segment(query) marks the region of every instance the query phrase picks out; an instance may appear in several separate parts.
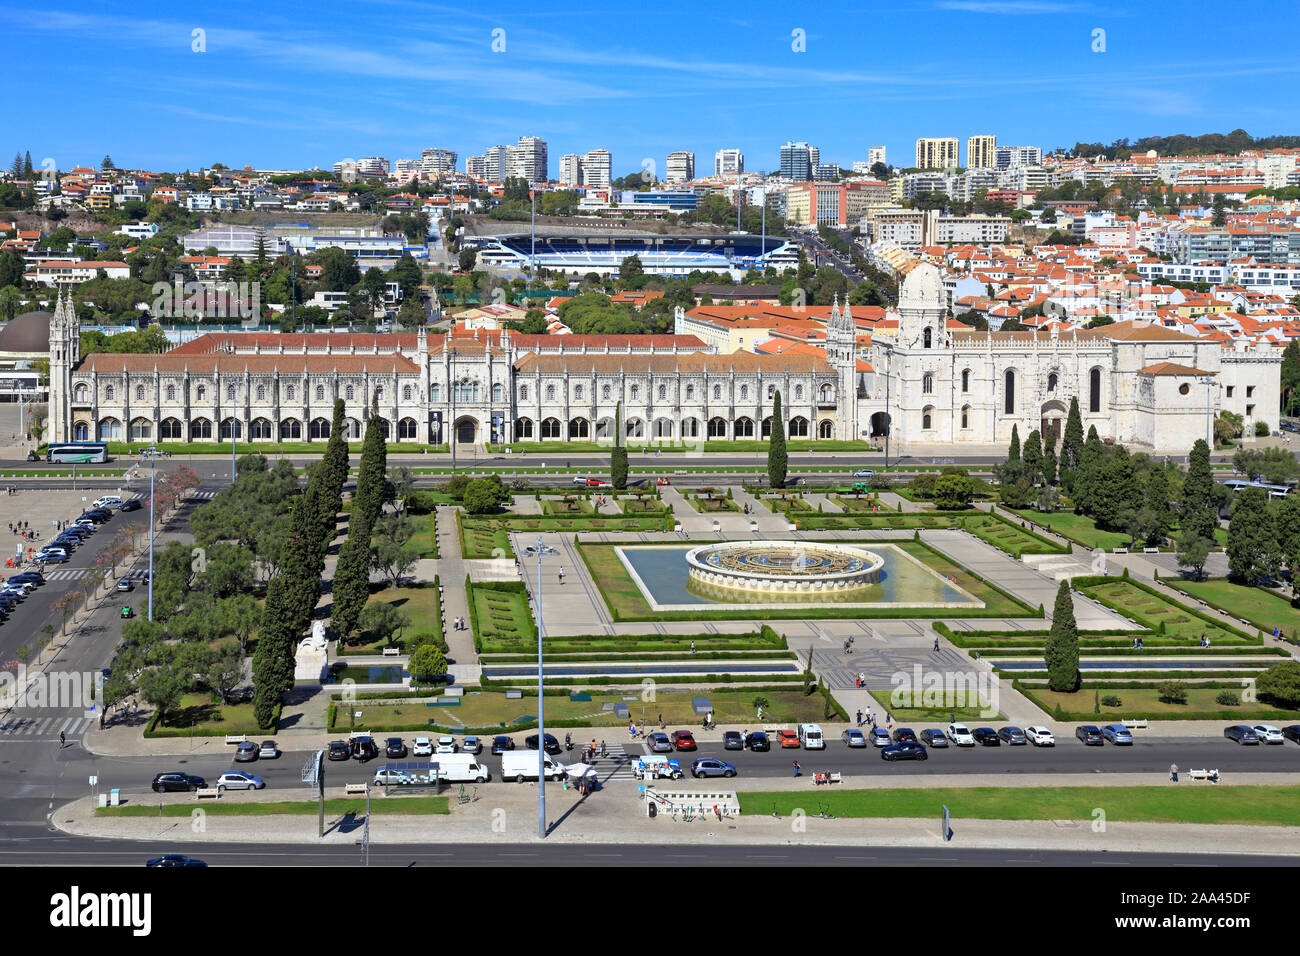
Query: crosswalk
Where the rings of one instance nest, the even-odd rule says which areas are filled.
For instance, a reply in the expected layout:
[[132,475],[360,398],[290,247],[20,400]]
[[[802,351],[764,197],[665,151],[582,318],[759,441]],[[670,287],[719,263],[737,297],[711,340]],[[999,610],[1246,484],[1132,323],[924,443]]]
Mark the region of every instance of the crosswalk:
[[[90,568],[59,568],[47,568],[43,573],[46,581],[78,580],[90,574],[103,574],[101,570]],[[134,569],[119,577],[126,577],[136,580],[143,580],[147,574],[147,569]]]
[[634,753],[629,753],[626,745],[621,743],[607,743],[605,749],[605,756],[596,758],[594,764],[598,769],[601,780],[633,779],[634,775],[631,768],[634,758],[643,754],[643,748],[637,746]]
[[74,738],[91,727],[96,718],[63,714],[55,717],[42,717],[35,715],[11,715],[0,720],[0,738],[18,738],[58,740],[59,733],[64,733],[69,738]]

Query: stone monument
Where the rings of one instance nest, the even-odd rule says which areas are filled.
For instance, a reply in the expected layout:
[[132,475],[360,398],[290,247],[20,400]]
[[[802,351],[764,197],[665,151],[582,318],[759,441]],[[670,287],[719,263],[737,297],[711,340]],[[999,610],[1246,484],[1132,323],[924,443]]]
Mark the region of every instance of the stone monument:
[[325,634],[325,623],[322,619],[313,621],[311,634],[300,641],[295,654],[295,683],[324,683],[327,675],[328,663],[327,640]]

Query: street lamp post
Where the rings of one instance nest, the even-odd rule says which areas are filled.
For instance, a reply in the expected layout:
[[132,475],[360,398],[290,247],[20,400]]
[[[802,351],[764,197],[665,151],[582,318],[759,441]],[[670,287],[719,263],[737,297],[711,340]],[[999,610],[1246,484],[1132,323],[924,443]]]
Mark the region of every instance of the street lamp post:
[[545,839],[546,833],[545,785],[546,780],[545,767],[546,746],[545,741],[544,718],[543,669],[543,621],[542,598],[542,557],[544,553],[550,553],[554,550],[544,545],[540,533],[534,544],[537,560],[537,589],[536,598],[538,643],[537,648],[538,742],[539,789],[538,830],[539,839]]
[[1206,442],[1209,449],[1212,453],[1214,446],[1212,429],[1211,398],[1212,393],[1211,388],[1220,384],[1216,379],[1206,376],[1197,380],[1199,384],[1204,384],[1206,387],[1206,401],[1207,435]]
[[155,525],[154,515],[155,501],[155,478],[157,454],[156,441],[151,445],[150,514],[149,548],[148,593],[148,621],[153,622],[154,560],[154,547]]
[[889,446],[892,429],[891,387],[892,381],[892,347],[885,345],[885,352],[887,363],[886,379],[887,387],[885,430],[885,470],[889,467]]

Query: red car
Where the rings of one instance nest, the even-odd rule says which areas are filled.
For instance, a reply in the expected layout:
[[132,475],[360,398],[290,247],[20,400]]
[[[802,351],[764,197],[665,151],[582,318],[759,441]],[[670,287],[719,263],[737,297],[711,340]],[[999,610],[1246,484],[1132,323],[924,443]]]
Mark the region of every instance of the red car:
[[661,477],[657,479],[656,484],[658,486],[663,486],[671,484],[667,477]]
[[604,483],[601,479],[593,478],[588,478],[586,482],[586,487],[601,487]]
[[777,735],[781,748],[786,749],[799,749],[801,745],[796,732],[788,730],[779,730]]
[[697,747],[696,743],[691,732],[686,730],[678,730],[673,733],[673,743],[677,751],[696,751]]

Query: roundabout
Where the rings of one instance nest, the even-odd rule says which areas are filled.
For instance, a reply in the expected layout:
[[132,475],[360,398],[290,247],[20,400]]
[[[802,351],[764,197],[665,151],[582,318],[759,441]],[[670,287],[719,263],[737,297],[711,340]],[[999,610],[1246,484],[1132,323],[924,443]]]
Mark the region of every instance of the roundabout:
[[827,542],[787,541],[714,543],[691,549],[685,556],[691,584],[711,594],[733,593],[743,601],[746,596],[763,595],[780,600],[805,596],[834,594],[846,598],[851,592],[864,590],[881,581],[884,557],[864,548]]

